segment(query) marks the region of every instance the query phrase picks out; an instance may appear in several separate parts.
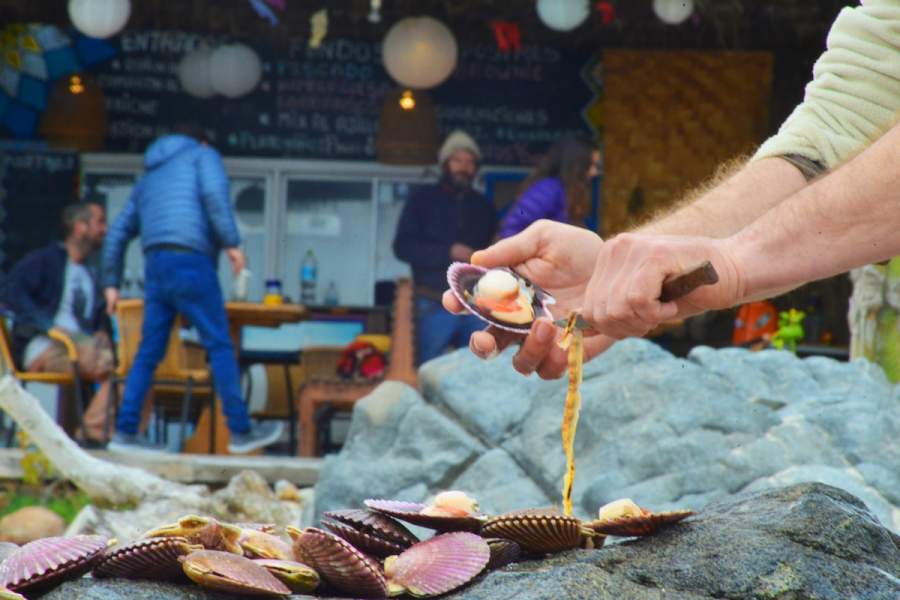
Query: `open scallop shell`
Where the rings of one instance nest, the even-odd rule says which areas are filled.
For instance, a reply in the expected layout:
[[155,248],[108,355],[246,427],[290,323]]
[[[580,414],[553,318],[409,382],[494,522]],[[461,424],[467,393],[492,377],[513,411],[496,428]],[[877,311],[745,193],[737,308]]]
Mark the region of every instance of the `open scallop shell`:
[[694,514],[692,510],[683,510],[655,513],[646,510],[642,515],[603,520],[592,521],[587,525],[597,533],[622,537],[641,536],[649,536],[664,528],[680,521]]
[[139,540],[123,546],[108,549],[92,571],[92,575],[97,578],[115,578],[162,580],[182,579],[184,575],[179,558],[203,547],[190,544],[186,539],[178,537],[160,537]]
[[430,597],[446,593],[467,583],[481,573],[489,561],[491,554],[490,548],[484,539],[472,533],[458,532],[439,535],[411,547],[387,564],[386,570],[389,583],[401,586],[415,597]]
[[254,559],[255,563],[267,569],[273,575],[280,580],[296,594],[307,594],[312,592],[318,587],[320,580],[318,573],[310,567],[298,561],[270,559]]
[[331,533],[315,528],[308,528],[302,531],[289,526],[287,532],[293,540],[295,552],[298,558],[311,567],[330,585],[339,591],[355,597],[374,598],[387,598],[387,583],[380,565],[343,539]]
[[[481,311],[472,301],[473,291],[479,280],[489,269],[466,263],[456,262],[448,267],[447,277],[449,288],[460,302],[473,314],[487,323],[504,330],[516,333],[526,334],[530,329],[533,321],[523,324],[518,324],[501,321]],[[534,291],[533,306],[535,318],[543,316],[553,319],[553,316],[549,309],[549,305],[555,303],[555,299],[546,291],[532,284],[525,278],[510,269],[505,269],[518,279],[527,283]]]
[[367,499],[363,502],[368,508],[412,524],[442,532],[460,531],[479,532],[485,517],[475,514],[463,517],[421,514],[427,505],[419,503],[379,499]]
[[540,554],[558,552],[581,547],[583,531],[582,522],[575,518],[551,509],[533,509],[511,512],[489,519],[484,525],[481,532],[483,536],[504,538],[518,543],[524,551]]
[[229,552],[210,550],[199,550],[181,558],[183,570],[188,577],[202,587],[222,592],[246,595],[291,595],[290,589],[263,566],[256,563],[252,560]]
[[520,545],[516,542],[508,539],[500,538],[485,538],[491,553],[490,559],[485,568],[487,570],[495,570],[517,561],[521,556],[522,550]]
[[64,581],[79,577],[90,570],[102,557],[108,543],[108,537],[96,535],[81,535],[70,537],[52,537],[36,540],[24,545],[7,557],[0,568],[0,588],[6,588],[12,591],[30,595],[47,590]]

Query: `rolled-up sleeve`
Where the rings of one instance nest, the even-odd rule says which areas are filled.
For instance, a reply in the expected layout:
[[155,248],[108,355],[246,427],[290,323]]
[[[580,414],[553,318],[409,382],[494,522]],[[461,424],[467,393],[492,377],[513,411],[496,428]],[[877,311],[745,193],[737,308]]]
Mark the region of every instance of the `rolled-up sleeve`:
[[867,0],[863,6],[843,9],[829,32],[826,50],[815,64],[812,81],[807,85],[804,100],[785,121],[776,135],[767,140],[756,152],[754,159],[797,155],[822,164],[831,169],[846,161],[879,137],[897,122],[900,105],[900,4],[895,0]]

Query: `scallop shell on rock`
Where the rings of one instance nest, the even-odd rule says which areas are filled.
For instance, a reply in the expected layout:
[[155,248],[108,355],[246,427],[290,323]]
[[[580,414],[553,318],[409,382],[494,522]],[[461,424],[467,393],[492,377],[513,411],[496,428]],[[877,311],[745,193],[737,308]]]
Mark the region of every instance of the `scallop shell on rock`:
[[479,533],[485,518],[477,514],[466,516],[448,516],[421,514],[427,506],[420,503],[379,499],[367,499],[363,502],[368,508],[405,522],[442,532],[463,531]]
[[385,569],[391,591],[402,588],[412,595],[418,597],[430,597],[446,593],[467,583],[481,573],[490,560],[491,552],[486,540],[475,534],[464,532],[457,532],[439,535],[411,547],[396,557],[392,557],[385,562]]
[[11,591],[29,595],[45,591],[67,580],[77,578],[89,571],[102,557],[108,543],[108,537],[97,535],[80,535],[69,537],[52,537],[36,540],[22,546],[7,557],[0,566],[0,588],[6,588]]
[[325,512],[321,522],[322,526],[351,543],[355,547],[368,555],[379,558],[399,554],[417,542],[417,538],[399,522],[384,514],[371,510],[338,510]]
[[483,526],[481,534],[486,537],[497,537],[511,540],[519,544],[524,551],[541,554],[559,552],[580,547],[586,531],[581,521],[574,517],[564,515],[553,509],[531,509],[511,512],[489,519]]
[[181,558],[183,570],[190,579],[202,587],[213,590],[242,595],[259,595],[286,596],[291,594],[291,590],[263,566],[256,563],[252,560],[229,552],[210,550],[199,550]]
[[181,579],[185,576],[179,558],[202,548],[202,546],[190,544],[185,538],[175,537],[159,537],[138,540],[129,544],[108,549],[93,569],[92,576],[96,578],[114,578],[161,580],[170,580]]
[[487,570],[493,570],[501,568],[507,565],[518,561],[521,556],[522,552],[521,546],[516,542],[512,540],[501,538],[484,538],[489,547],[491,555],[488,563],[485,568]]
[[314,569],[300,562],[289,560],[265,559],[254,559],[255,563],[267,569],[273,575],[280,580],[296,594],[305,594],[313,592],[319,586],[320,578]]
[[596,520],[587,524],[593,531],[603,534],[623,537],[642,536],[649,536],[694,514],[692,510],[681,510],[656,513],[645,510],[643,514],[636,516],[627,516],[610,519]]
[[380,564],[360,551],[345,540],[329,532],[314,528],[308,528],[302,531],[290,526],[286,529],[294,542],[295,553],[300,560],[314,569],[324,581],[340,592],[359,598],[386,598],[388,590],[387,584]]
[[[483,312],[473,301],[475,287],[478,281],[491,270],[467,263],[455,262],[448,267],[447,278],[449,287],[457,299],[473,314],[487,323],[504,330],[516,333],[526,334],[530,329],[533,321],[521,324],[505,322]],[[525,278],[510,269],[503,269],[509,272],[518,280],[528,287],[532,289],[534,293],[532,303],[535,319],[541,316],[553,319],[549,306],[555,303],[555,299],[546,291],[532,284]]]
[[9,542],[0,542],[0,564],[10,555],[19,549],[19,547],[17,544]]

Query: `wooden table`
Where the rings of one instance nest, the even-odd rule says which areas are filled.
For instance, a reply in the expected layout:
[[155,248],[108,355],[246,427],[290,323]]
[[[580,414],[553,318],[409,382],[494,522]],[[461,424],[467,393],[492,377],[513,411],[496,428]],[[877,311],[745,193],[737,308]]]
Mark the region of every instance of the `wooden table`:
[[[296,304],[268,305],[246,302],[226,302],[225,307],[229,322],[229,330],[236,352],[239,353],[241,345],[241,331],[244,326],[277,327],[284,323],[294,323],[308,318],[309,312],[305,306]],[[197,422],[194,435],[185,442],[183,452],[208,454],[212,446],[212,454],[228,454],[229,431],[222,409],[222,402],[218,397],[214,403],[214,415],[209,405],[204,407]]]

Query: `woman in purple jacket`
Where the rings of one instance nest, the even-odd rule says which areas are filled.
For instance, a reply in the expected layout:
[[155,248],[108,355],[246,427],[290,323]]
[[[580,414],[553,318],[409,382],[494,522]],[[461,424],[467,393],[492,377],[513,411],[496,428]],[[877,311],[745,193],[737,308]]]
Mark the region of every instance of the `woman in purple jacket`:
[[561,222],[582,225],[589,212],[590,198],[589,181],[598,174],[599,152],[594,144],[582,135],[567,135],[554,144],[523,184],[521,194],[515,203],[508,211],[501,224],[499,236],[505,238],[520,232],[539,219],[548,219]]

